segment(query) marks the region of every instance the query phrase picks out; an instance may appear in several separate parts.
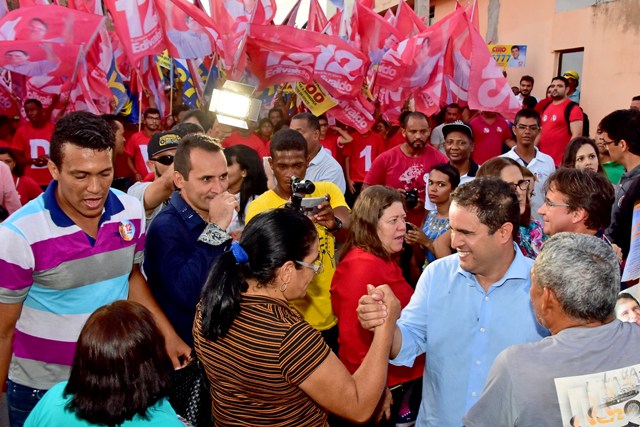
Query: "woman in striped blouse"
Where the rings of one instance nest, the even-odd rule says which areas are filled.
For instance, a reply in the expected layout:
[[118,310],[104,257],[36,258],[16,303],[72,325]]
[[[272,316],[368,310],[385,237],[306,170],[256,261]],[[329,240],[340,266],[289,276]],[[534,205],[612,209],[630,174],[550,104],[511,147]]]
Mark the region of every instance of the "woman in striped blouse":
[[320,271],[317,233],[311,219],[293,210],[276,209],[262,213],[249,222],[239,243],[235,243],[215,264],[205,285],[194,326],[195,350],[204,367],[211,385],[214,418],[216,426],[327,426],[327,410],[357,422],[368,420],[374,411],[385,386],[389,352],[396,320],[399,316],[400,309],[398,299],[386,301],[389,320],[375,330],[372,345],[360,368],[352,376],[325,343],[320,333],[307,324],[298,313],[288,306],[288,301],[306,297],[306,289],[314,274]]

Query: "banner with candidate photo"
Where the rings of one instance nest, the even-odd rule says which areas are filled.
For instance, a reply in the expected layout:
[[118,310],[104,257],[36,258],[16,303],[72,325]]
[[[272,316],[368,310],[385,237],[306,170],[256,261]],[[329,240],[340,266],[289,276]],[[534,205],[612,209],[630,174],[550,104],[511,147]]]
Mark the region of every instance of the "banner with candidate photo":
[[506,71],[507,68],[524,68],[526,65],[526,61],[527,45],[501,45],[489,44],[489,49],[491,54],[501,68]]

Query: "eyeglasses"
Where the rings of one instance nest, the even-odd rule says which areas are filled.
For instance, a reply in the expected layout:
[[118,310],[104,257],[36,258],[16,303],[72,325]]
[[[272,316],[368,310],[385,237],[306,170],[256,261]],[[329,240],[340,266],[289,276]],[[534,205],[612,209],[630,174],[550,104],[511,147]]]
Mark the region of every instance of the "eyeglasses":
[[532,132],[536,132],[540,130],[540,127],[537,125],[529,125],[531,126],[523,125],[517,125],[516,128],[521,131],[529,130]]
[[160,156],[156,158],[152,158],[151,160],[162,164],[166,166],[167,166],[171,165],[174,161],[174,155],[163,155],[165,156]]
[[146,120],[161,121],[161,117],[149,116],[144,119]]
[[516,192],[518,188],[519,189],[523,191],[527,191],[529,188],[530,183],[528,180],[524,179],[522,180],[521,180],[516,183],[509,183],[509,184]]
[[549,207],[571,207],[571,205],[570,204],[562,203],[558,203],[550,201],[548,198],[545,198],[544,200],[544,204],[545,204]]
[[599,139],[606,145],[615,144],[617,145],[618,141],[608,141],[603,138]]
[[296,263],[304,267],[306,267],[314,271],[314,274],[319,274],[323,272],[323,266],[320,260],[318,260],[313,263],[308,263],[301,261],[295,260],[295,264]]

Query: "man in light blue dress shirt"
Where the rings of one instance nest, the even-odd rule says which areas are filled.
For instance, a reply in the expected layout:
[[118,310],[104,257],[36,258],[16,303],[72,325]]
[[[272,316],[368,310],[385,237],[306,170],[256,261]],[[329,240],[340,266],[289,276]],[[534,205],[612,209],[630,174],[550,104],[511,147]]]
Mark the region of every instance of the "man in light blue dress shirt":
[[[504,181],[494,178],[481,178],[461,186],[453,192],[449,216],[452,233],[452,246],[459,253],[430,263],[422,275],[412,298],[399,319],[390,356],[390,363],[409,367],[420,354],[426,353],[427,362],[423,379],[423,396],[416,426],[461,427],[463,414],[478,400],[494,360],[499,353],[511,345],[537,341],[550,334],[536,322],[529,295],[532,260],[524,257],[514,242],[518,237],[519,207],[515,191]],[[369,296],[362,297],[358,310],[362,326],[370,329],[380,324],[385,313],[381,292],[372,289]]]

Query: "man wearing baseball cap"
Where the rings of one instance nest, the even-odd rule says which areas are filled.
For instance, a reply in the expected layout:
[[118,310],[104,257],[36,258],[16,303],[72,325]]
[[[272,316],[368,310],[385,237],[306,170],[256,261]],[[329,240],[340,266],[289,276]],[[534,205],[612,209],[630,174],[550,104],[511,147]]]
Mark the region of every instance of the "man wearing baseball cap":
[[146,214],[146,223],[147,231],[151,222],[164,206],[164,202],[168,200],[174,188],[173,181],[173,162],[176,150],[181,138],[179,134],[172,131],[155,133],[151,138],[147,146],[148,158],[147,165],[154,173],[154,178],[152,182],[138,182],[129,188],[128,193],[138,199],[144,206]]
[[472,130],[470,126],[461,120],[457,120],[443,126],[442,131],[444,138],[444,148],[450,164],[458,170],[460,174],[460,185],[474,179],[480,166],[470,157],[474,149],[474,139]]
[[567,79],[569,83],[567,91],[567,95],[569,99],[579,104],[580,98],[580,92],[578,88],[579,82],[580,77],[578,72],[574,70],[567,70],[562,76]]

